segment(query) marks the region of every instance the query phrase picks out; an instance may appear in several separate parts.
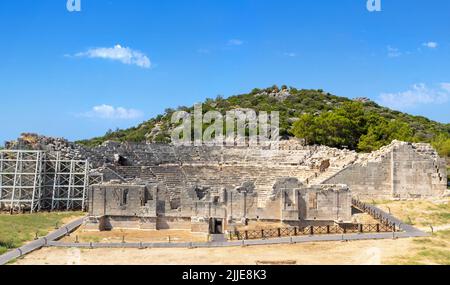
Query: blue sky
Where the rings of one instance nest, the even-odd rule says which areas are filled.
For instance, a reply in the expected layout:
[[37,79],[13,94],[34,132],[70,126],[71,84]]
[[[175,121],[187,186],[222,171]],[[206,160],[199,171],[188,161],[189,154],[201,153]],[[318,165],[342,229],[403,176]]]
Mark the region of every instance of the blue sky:
[[22,132],[36,132],[53,136],[63,136],[73,140],[102,135],[109,129],[130,127],[162,112],[165,108],[192,104],[220,94],[226,96],[247,92],[254,88],[285,84],[299,88],[323,89],[336,95],[350,97],[368,97],[384,105],[446,123],[450,121],[450,0],[381,0],[382,12],[369,12],[366,8],[366,0],[302,0],[81,0],[82,11],[69,13],[66,8],[66,0],[5,0],[0,2],[0,83],[1,113],[0,142],[15,138]]

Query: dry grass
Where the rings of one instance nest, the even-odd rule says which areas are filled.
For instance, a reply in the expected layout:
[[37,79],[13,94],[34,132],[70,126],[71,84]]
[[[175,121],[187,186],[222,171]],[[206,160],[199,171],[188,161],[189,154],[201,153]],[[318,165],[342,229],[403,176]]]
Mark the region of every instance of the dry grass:
[[412,246],[411,250],[404,254],[398,256],[389,261],[392,264],[412,265],[417,264],[425,264],[450,265],[450,199],[446,198],[447,199],[423,201],[380,201],[376,202],[377,206],[387,211],[390,210],[393,215],[401,219],[406,223],[430,232],[432,228],[435,232],[430,238],[417,238],[413,240]]
[[438,226],[450,224],[450,198],[438,200],[412,201],[374,201],[377,206],[387,212],[391,212],[392,214],[406,223],[423,229],[430,229],[430,226]]
[[450,265],[450,229],[445,231],[441,231],[433,234],[433,236],[429,238],[418,238],[413,240],[413,247],[411,251],[407,254],[403,255],[393,258],[390,262],[394,264],[407,265]]

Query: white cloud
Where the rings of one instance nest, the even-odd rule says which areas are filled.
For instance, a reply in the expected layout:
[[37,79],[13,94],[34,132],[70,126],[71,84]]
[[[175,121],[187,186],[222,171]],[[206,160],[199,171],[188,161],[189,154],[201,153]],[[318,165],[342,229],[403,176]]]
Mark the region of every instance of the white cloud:
[[146,55],[139,51],[137,51],[127,47],[123,47],[120,45],[116,45],[115,47],[109,48],[102,47],[98,48],[90,49],[87,51],[78,53],[74,56],[81,57],[96,58],[113,60],[118,61],[124,64],[134,65],[138,66],[142,68],[151,68],[151,61]]
[[398,48],[393,48],[395,47],[388,46],[387,49],[388,53],[388,57],[394,58],[396,57],[400,57],[402,55],[402,51],[401,53]]
[[427,42],[422,44],[424,45],[422,46],[432,49],[434,49],[438,47],[438,43],[434,42]]
[[402,110],[409,109],[414,107],[418,105],[431,104],[442,104],[448,102],[450,98],[450,83],[441,83],[438,88],[428,88],[425,84],[421,83],[413,85],[411,89],[406,91],[395,93],[384,93],[380,94],[379,99],[379,103],[384,106],[395,109]]
[[231,46],[239,46],[244,44],[244,41],[243,41],[239,39],[232,39],[228,41],[228,45]]
[[139,118],[143,116],[143,112],[133,109],[127,109],[123,107],[114,107],[110,105],[103,104],[103,105],[94,106],[91,111],[81,114],[82,117],[92,118],[109,119],[123,119],[128,120],[135,119]]
[[442,83],[440,84],[441,88],[449,93],[450,93],[450,83]]
[[285,55],[283,56],[292,57],[297,57],[297,54],[294,52],[287,52],[283,54]]

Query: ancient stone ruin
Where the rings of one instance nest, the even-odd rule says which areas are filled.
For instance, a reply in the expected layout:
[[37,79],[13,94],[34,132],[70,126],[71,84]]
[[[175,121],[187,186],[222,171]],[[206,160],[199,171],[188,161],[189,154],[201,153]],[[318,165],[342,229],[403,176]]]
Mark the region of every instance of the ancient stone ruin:
[[187,229],[203,232],[220,232],[238,225],[246,225],[249,221],[278,222],[293,226],[324,225],[339,223],[350,223],[352,219],[352,197],[362,199],[411,199],[437,197],[445,193],[447,184],[445,163],[429,145],[404,143],[395,141],[391,145],[371,154],[360,154],[347,150],[341,150],[320,146],[305,146],[294,140],[281,142],[281,149],[277,151],[267,149],[228,147],[179,147],[157,144],[126,144],[108,143],[91,150],[91,157],[95,157],[97,162],[108,166],[103,170],[105,182],[90,188],[89,208],[91,217],[89,225],[95,228]]
[[[64,209],[71,205],[72,194],[76,190],[78,202],[82,196],[82,206],[89,210],[88,228],[104,230],[115,228],[156,229],[187,229],[197,232],[221,233],[238,225],[245,225],[251,221],[278,222],[293,226],[341,224],[352,222],[352,198],[365,199],[413,199],[439,197],[445,193],[447,188],[446,164],[429,145],[408,143],[395,141],[390,145],[370,154],[363,154],[321,146],[305,146],[297,140],[281,141],[279,150],[241,147],[200,147],[174,146],[166,144],[143,144],[107,142],[95,148],[86,148],[60,140],[56,141],[40,137],[35,137],[17,144],[10,144],[11,148],[21,148],[20,152],[37,151],[43,154],[41,161],[33,159],[28,167],[37,170],[31,173],[40,179],[23,178],[27,175],[20,170],[24,160],[10,154],[17,150],[0,151],[0,208],[4,210],[30,209]],[[71,161],[85,161],[89,169],[84,169],[85,180],[75,182],[76,172],[69,170],[60,177],[55,168],[70,164]]]

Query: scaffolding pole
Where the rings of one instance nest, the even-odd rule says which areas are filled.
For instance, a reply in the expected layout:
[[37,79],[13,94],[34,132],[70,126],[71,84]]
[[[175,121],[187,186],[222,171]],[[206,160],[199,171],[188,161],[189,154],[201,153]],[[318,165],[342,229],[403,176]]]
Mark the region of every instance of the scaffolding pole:
[[[35,170],[34,181],[31,205],[31,212],[32,214],[35,210],[39,211],[41,207],[41,200],[42,180],[42,153],[37,153],[36,156],[36,165]],[[38,198],[36,201],[36,193]]]
[[28,210],[33,213],[43,210],[74,210],[78,209],[84,211],[86,207],[87,189],[95,179],[91,179],[89,172],[89,165],[87,160],[62,159],[62,155],[58,152],[17,150],[0,150],[0,210],[8,209],[12,211],[21,210]]
[[[51,209],[52,211],[59,207],[59,201],[56,200],[57,196],[59,193],[60,182],[59,179],[60,178],[59,174],[60,170],[60,155],[59,151],[56,155],[56,160],[54,161],[49,161],[49,164],[53,166],[54,173],[53,178],[52,198],[51,199]],[[55,192],[59,191],[58,192],[58,193]]]
[[20,178],[19,169],[19,164],[21,163],[20,159],[21,155],[21,152],[17,152],[16,156],[16,160],[14,176],[12,192],[11,196],[10,209],[11,210],[12,210],[14,209],[14,205],[15,193],[17,185],[18,179],[18,175]]
[[74,187],[74,170],[75,172],[74,161],[72,160],[71,159],[70,164],[69,179],[67,193],[68,191],[67,195],[66,210],[68,211],[73,204],[73,201],[71,201],[71,197],[73,197]]
[[82,204],[82,211],[85,211],[85,203],[87,198],[86,195],[87,189],[89,186],[89,166],[88,162],[86,162],[85,167],[84,183],[83,187]]
[[39,199],[36,197],[40,197],[42,188],[42,152],[36,151],[19,151],[0,151],[0,209],[3,210],[9,206],[10,211],[28,209],[33,212],[39,208]]
[[1,202],[3,198],[3,174],[2,176],[3,171],[3,167],[4,153],[2,152],[0,152],[0,210],[4,209],[3,208],[3,203]]

